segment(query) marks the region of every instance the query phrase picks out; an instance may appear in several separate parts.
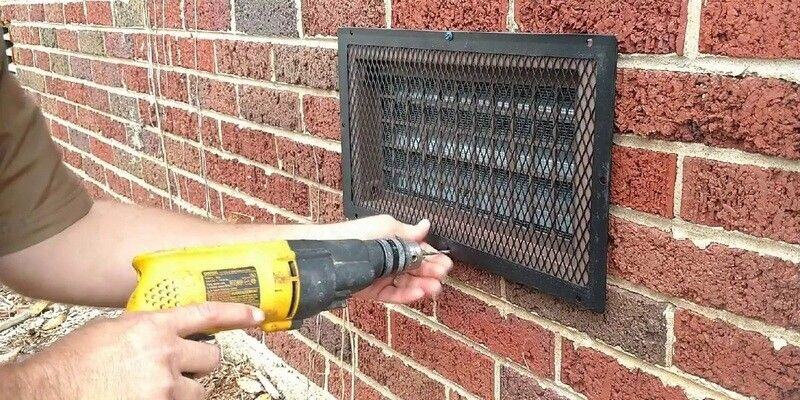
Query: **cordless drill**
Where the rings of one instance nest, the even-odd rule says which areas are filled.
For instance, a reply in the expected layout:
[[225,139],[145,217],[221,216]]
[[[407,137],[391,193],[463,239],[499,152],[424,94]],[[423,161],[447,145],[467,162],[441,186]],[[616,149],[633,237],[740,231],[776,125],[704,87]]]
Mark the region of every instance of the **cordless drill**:
[[304,319],[326,310],[342,307],[350,296],[379,279],[419,266],[425,257],[440,252],[426,252],[417,243],[392,238],[373,240],[288,240],[191,248],[155,252],[134,257],[133,265],[139,276],[139,281],[127,305],[129,311],[152,311],[211,301],[244,303],[262,309],[267,317],[261,328],[267,332],[279,331],[298,328]]

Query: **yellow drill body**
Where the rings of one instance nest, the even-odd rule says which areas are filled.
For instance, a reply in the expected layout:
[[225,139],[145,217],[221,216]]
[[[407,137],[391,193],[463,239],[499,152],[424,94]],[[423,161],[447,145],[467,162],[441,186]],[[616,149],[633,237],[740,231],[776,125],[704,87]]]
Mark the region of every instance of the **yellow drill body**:
[[419,264],[425,255],[417,244],[393,239],[367,241],[353,240],[321,241],[278,241],[168,250],[139,255],[132,262],[140,280],[127,305],[128,311],[153,311],[210,301],[234,302],[252,305],[263,310],[267,318],[261,328],[267,332],[286,330],[298,327],[303,319],[329,309],[342,306],[351,295],[380,278]]

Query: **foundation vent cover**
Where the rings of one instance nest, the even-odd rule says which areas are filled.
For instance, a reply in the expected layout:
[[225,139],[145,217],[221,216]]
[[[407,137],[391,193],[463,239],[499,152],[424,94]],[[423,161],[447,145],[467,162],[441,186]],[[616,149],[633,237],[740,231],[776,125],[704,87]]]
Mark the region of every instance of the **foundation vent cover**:
[[454,258],[477,265],[517,283],[533,287],[589,309],[603,310],[605,297],[609,167],[616,63],[616,39],[608,36],[503,34],[346,29],[339,31],[339,49],[345,213],[350,218],[386,212],[409,224],[427,217],[433,226],[429,240],[436,247],[450,249]]

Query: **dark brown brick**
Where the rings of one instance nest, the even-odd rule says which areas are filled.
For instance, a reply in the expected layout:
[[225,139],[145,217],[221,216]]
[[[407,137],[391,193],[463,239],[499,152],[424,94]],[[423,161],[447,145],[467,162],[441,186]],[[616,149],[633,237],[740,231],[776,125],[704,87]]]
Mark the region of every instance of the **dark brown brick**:
[[522,0],[515,3],[515,17],[521,31],[547,33],[574,33],[613,34],[618,38],[620,51],[627,53],[681,53],[685,20],[684,2],[677,0],[625,0],[621,1],[607,0],[588,2],[577,0],[560,1],[554,0],[537,1],[529,0]]
[[800,173],[773,169],[764,169],[752,166],[732,164],[695,158],[685,158],[681,215],[686,220],[706,225],[719,226],[729,230],[738,230],[755,236],[764,237],[800,244]]
[[800,292],[800,265],[742,250],[732,249],[722,245],[712,245],[702,250],[687,240],[676,240],[668,233],[612,217],[610,227],[609,260],[609,272],[619,277],[648,287],[656,291],[704,305],[791,328],[800,327],[800,304],[796,300],[796,294]]
[[374,379],[379,383],[387,387],[395,394],[404,399],[445,399],[445,391],[443,386],[421,372],[413,369],[396,358],[362,340],[359,343],[359,370]]
[[300,176],[323,184],[336,189],[341,189],[341,154],[317,147],[301,143],[282,137],[276,137],[276,145],[278,157],[281,161],[281,168],[286,171],[296,176]]
[[461,262],[455,260],[453,267],[448,275],[462,282],[493,295],[500,296],[501,278],[500,276],[479,268],[479,267]]
[[664,315],[666,304],[654,301],[637,294],[611,286],[608,287],[606,309],[604,313],[600,314],[577,308],[562,301],[520,285],[508,282],[507,287],[507,296],[508,300],[544,317],[560,322],[584,332],[611,345],[619,347],[648,362],[664,364],[665,360],[666,322]]
[[700,50],[704,53],[728,55],[734,57],[769,58],[800,58],[800,27],[797,23],[800,18],[800,3],[793,1],[781,1],[763,2],[751,0],[710,0],[703,3],[700,33]]
[[336,52],[331,49],[313,48],[301,46],[275,46],[275,71],[277,81],[332,90],[338,88]]
[[562,381],[585,395],[591,400],[634,399],[665,400],[687,400],[688,398],[682,389],[665,385],[657,378],[637,369],[629,369],[621,365],[611,357],[589,348],[581,347],[576,349],[574,344],[568,340],[564,340],[562,347]]
[[800,84],[780,80],[755,77],[730,77],[713,75],[621,69],[617,77],[616,129],[622,133],[630,133],[662,139],[704,143],[709,145],[737,149],[800,160],[800,132],[797,128],[800,124]]
[[527,367],[539,376],[552,378],[554,371],[554,334],[535,323],[521,319],[512,315],[503,317],[497,309],[469,295],[447,285],[437,299],[437,319],[443,324],[488,347],[492,352],[509,358],[518,363]]
[[351,339],[350,334],[345,328],[318,314],[317,316],[306,319],[298,332],[323,347],[332,355],[348,363],[352,363],[351,357],[352,353],[351,348]]
[[240,155],[261,163],[269,165],[277,165],[277,156],[274,136],[270,133],[241,127],[230,123],[226,122],[222,124],[222,148],[232,153]]
[[271,45],[268,43],[262,43],[227,40],[215,41],[218,69],[220,73],[242,76],[259,80],[271,80],[272,75],[271,54]]
[[299,123],[299,97],[295,93],[283,91],[277,91],[269,89],[251,86],[243,85],[240,88],[240,107],[241,117],[254,122],[278,127],[291,130],[297,130]]
[[674,189],[677,164],[677,155],[646,150],[619,146],[613,146],[612,153],[612,165],[610,195],[612,203],[669,218],[673,218]]
[[295,4],[294,0],[251,0],[249,1],[239,1],[235,2],[235,14],[237,25],[237,29],[243,32],[255,35],[270,36],[285,36],[294,37],[298,36],[296,13]]
[[[199,102],[201,107],[234,116],[238,114],[237,109],[236,89],[234,85],[226,82],[199,77],[194,79],[197,89],[197,98],[192,100]],[[193,98],[196,93],[192,93]]]
[[507,367],[502,367],[500,374],[500,398],[504,400],[565,400],[567,399],[557,394],[551,390],[542,388],[533,378],[521,374]]
[[489,358],[477,352],[465,344],[451,338],[443,333],[434,331],[403,315],[392,311],[391,318],[392,347],[398,351],[416,360],[421,364],[438,372],[442,375],[481,397],[490,398],[493,392],[493,374],[494,362]]
[[463,30],[506,30],[506,17],[508,6],[507,0],[473,0],[459,1],[449,0],[444,2],[431,0],[395,0],[392,5],[392,26],[397,28],[442,30],[446,29]]
[[800,348],[792,345],[785,345],[777,349],[771,340],[755,332],[744,331],[720,321],[708,319],[684,310],[679,310],[675,317],[675,333],[676,337],[674,361],[681,369],[743,394],[766,400],[792,400],[800,398]]
[[340,120],[339,101],[334,98],[311,96],[303,96],[303,104],[305,123],[305,128],[310,134],[324,138],[334,140],[340,140]]
[[350,321],[358,328],[374,336],[380,340],[386,342],[388,333],[387,314],[387,308],[382,304],[371,300],[367,300],[356,298],[352,298],[348,300],[347,307],[349,314]]
[[303,0],[302,4],[303,16],[303,27],[306,35],[311,36],[318,35],[335,36],[339,27],[385,27],[385,19],[384,3],[380,0],[360,0],[349,2],[330,2],[322,0]]

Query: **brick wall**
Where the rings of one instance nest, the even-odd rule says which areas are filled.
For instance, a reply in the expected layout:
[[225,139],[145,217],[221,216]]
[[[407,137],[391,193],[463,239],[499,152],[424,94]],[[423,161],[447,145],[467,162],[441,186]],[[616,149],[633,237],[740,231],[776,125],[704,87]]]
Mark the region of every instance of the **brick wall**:
[[10,21],[18,76],[45,111],[65,159],[95,195],[238,222],[324,222],[342,219],[335,31],[341,25],[534,32],[600,32],[617,34],[620,45],[610,231],[608,309],[602,316],[580,310],[467,265],[458,264],[440,297],[406,307],[351,301],[348,308],[308,321],[301,331],[265,336],[265,343],[313,381],[339,398],[378,399],[684,399],[723,398],[800,399],[800,52],[800,3],[793,0],[595,0],[488,0],[484,1],[378,0],[330,1],[318,0],[133,0],[4,4],[2,18]]

